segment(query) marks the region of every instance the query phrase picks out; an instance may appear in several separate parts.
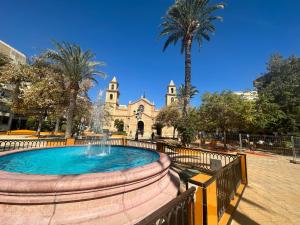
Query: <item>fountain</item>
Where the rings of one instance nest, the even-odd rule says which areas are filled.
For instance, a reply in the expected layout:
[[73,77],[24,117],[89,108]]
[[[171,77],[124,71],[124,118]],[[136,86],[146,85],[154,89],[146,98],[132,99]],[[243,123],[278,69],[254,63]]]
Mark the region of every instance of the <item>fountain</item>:
[[91,118],[92,130],[94,133],[99,134],[103,134],[103,126],[108,122],[108,118],[109,114],[105,107],[105,103],[103,101],[103,92],[104,91],[100,90],[96,101],[93,106],[93,110]]
[[15,152],[14,151],[0,152],[0,225],[60,225],[64,224],[85,225],[103,224],[108,225],[133,225],[176,197],[179,189],[179,177],[175,172],[169,169],[171,164],[170,158],[165,154],[156,152],[146,149],[127,146],[108,146],[108,137],[103,135],[103,126],[109,117],[102,101],[102,92],[99,92],[98,99],[94,106],[92,125],[93,131],[102,135],[101,140],[91,140],[89,146],[70,146],[23,150]]
[[93,110],[91,118],[91,126],[94,133],[99,134],[101,135],[99,144],[97,144],[97,148],[91,148],[91,143],[89,143],[87,154],[90,156],[106,156],[110,154],[110,149],[111,149],[110,145],[108,145],[108,135],[103,133],[103,126],[107,123],[108,123],[109,118],[109,114],[105,106],[103,99],[103,92],[104,91],[100,90],[95,103],[94,102]]

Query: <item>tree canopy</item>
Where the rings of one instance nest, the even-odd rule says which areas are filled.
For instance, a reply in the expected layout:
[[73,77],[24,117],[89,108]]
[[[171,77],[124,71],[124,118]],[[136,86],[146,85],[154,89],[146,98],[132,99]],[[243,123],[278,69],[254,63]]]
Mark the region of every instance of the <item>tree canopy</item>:
[[173,137],[175,137],[175,132],[177,128],[178,124],[178,122],[181,116],[181,111],[180,113],[179,106],[175,103],[172,104],[161,109],[159,113],[156,118],[156,124],[159,124],[163,126],[169,127],[173,127],[174,129],[173,133]]
[[66,138],[71,137],[72,133],[73,120],[75,115],[76,107],[76,103],[77,97],[79,93],[81,85],[87,81],[92,82],[97,82],[95,76],[105,77],[107,75],[103,72],[98,70],[97,67],[106,65],[102,62],[94,61],[95,55],[89,50],[83,51],[79,45],[72,44],[65,42],[59,43],[54,41],[55,50],[49,50],[45,53],[45,57],[50,60],[52,64],[56,65],[62,72],[66,80],[69,97],[68,107],[67,114],[67,119],[66,132],[65,134]]
[[217,93],[207,93],[203,95],[202,100],[202,104],[199,109],[200,123],[202,130],[215,132],[214,131],[218,130],[221,132],[226,132],[230,131],[233,132],[246,130],[253,125],[255,120],[254,115],[254,103],[243,98],[229,91],[224,91],[219,94]]
[[253,82],[258,92],[259,97],[258,104],[258,109],[262,118],[269,118],[265,123],[265,130],[269,132],[291,133],[300,131],[300,58],[293,56],[285,59],[279,54],[272,55],[267,65],[267,72]]

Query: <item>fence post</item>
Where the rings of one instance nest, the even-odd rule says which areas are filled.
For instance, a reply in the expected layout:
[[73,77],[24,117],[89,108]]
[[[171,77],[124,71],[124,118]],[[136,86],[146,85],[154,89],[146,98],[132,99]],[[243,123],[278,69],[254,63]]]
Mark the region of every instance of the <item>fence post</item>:
[[66,145],[68,146],[73,145],[75,145],[75,139],[73,138],[68,138],[66,141]]
[[242,144],[242,136],[240,132],[239,134],[239,139],[240,149],[241,151],[243,147]]
[[209,175],[203,174],[198,174],[190,179],[188,185],[189,186],[195,186],[196,188],[195,196],[194,213],[194,217],[195,225],[217,225],[218,223],[217,200],[217,191],[216,182],[215,178]]
[[162,142],[157,142],[156,145],[156,150],[161,153],[164,153],[164,143]]
[[247,169],[247,165],[246,154],[244,153],[238,153],[238,154],[240,157],[241,162],[241,166],[242,184],[243,184],[247,185],[248,183]]
[[122,144],[123,146],[127,146],[127,139],[126,138],[122,138]]
[[300,163],[298,162],[297,161],[297,155],[295,145],[294,137],[292,135],[291,138],[292,147],[293,155],[293,159],[290,161],[293,163]]

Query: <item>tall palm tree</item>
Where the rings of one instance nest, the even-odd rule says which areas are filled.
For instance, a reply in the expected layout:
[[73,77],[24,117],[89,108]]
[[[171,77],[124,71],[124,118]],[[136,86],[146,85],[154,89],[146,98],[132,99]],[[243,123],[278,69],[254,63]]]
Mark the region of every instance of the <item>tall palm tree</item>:
[[48,50],[45,55],[49,59],[58,65],[62,71],[65,77],[68,84],[69,97],[69,101],[67,113],[67,120],[65,137],[68,138],[72,136],[72,130],[75,108],[76,110],[76,102],[78,94],[80,90],[80,84],[85,81],[89,80],[93,82],[97,82],[95,76],[105,77],[106,75],[104,72],[98,71],[96,67],[106,65],[102,62],[97,62],[92,60],[95,56],[90,50],[84,51],[77,45],[64,42],[61,43],[55,42],[54,43],[56,50]]
[[192,45],[194,41],[198,42],[200,48],[204,39],[208,41],[210,40],[210,33],[215,32],[215,27],[213,21],[222,19],[221,17],[212,15],[216,10],[224,8],[224,4],[220,3],[212,5],[209,4],[209,0],[176,0],[175,2],[168,10],[165,17],[163,17],[162,28],[160,35],[162,37],[167,36],[167,39],[164,45],[163,50],[165,50],[169,45],[173,43],[175,45],[179,40],[181,43],[181,53],[185,53],[185,86],[186,94],[184,100],[183,113],[187,116],[187,106],[189,103],[190,98],[191,82],[191,53]]
[[[184,85],[182,83],[179,87],[178,93],[177,96],[180,101],[182,100],[183,102],[184,97],[187,96],[186,90]],[[190,86],[190,92],[188,97],[190,98],[188,99],[191,99],[199,93],[199,92],[196,88],[195,86]]]

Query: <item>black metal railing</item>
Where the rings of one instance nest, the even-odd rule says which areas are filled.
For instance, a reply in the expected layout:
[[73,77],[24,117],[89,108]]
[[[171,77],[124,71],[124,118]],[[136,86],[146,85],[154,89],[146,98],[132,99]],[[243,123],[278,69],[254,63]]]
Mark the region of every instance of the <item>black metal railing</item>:
[[217,192],[217,205],[218,217],[220,221],[220,219],[229,205],[231,200],[233,199],[238,188],[242,181],[241,166],[241,161],[240,156],[233,161],[224,167],[219,170],[216,174]]
[[145,141],[141,141],[127,140],[127,145],[132,147],[145,148],[149,149],[156,150],[157,146],[155,145],[157,144],[152,142],[148,141],[150,142]]
[[154,212],[141,221],[135,225],[194,225],[194,197],[195,189],[196,188],[192,187],[165,205],[158,209]]
[[[276,154],[291,155],[293,154],[293,149],[296,149],[297,152],[300,152],[300,146],[298,145],[293,146],[293,139],[298,139],[299,137],[287,135],[276,135],[278,136],[270,135],[245,134],[231,133],[226,133],[226,143],[230,145],[235,148],[244,148],[252,150],[266,151],[271,152]],[[224,135],[207,135],[206,140],[211,141],[217,141],[224,142]]]
[[229,154],[211,151],[207,150],[190,148],[186,148],[168,145],[164,145],[164,150],[162,151],[169,155],[172,161],[172,163],[180,164],[189,166],[204,172],[208,172],[210,173],[214,171],[214,170],[211,166],[211,160],[214,159],[219,160],[223,167],[225,166],[237,158],[239,156],[236,154]]
[[115,145],[113,146],[119,145],[123,145],[123,140],[121,139],[111,139],[95,138],[86,138],[84,139],[75,139],[75,145]]
[[0,151],[17,150],[21,149],[47,147],[62,146],[66,145],[66,139],[7,139],[5,140],[0,140]]

